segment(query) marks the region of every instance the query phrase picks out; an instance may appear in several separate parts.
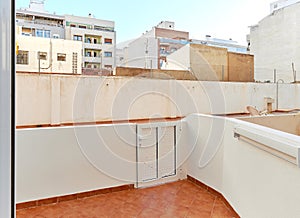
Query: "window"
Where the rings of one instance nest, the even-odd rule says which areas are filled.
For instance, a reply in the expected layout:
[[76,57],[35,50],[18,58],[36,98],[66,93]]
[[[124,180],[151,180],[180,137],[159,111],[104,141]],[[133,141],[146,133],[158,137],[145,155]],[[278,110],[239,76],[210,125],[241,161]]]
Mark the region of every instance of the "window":
[[110,69],[112,68],[112,65],[106,65],[103,67]]
[[28,64],[28,51],[24,51],[20,50],[18,51],[17,60],[17,64],[29,65]]
[[88,27],[84,25],[79,25],[79,28],[86,29]]
[[38,52],[38,59],[41,60],[47,60],[47,52]]
[[94,44],[97,44],[97,39],[94,39]]
[[58,34],[53,34],[53,38],[57,38],[56,39],[60,38]]
[[97,57],[98,56],[96,51],[95,53],[94,51],[94,57]]
[[50,38],[50,30],[44,30],[44,38]]
[[38,29],[36,31],[36,36],[39,37],[50,38],[50,30],[46,30]]
[[66,61],[66,54],[60,53],[58,53],[57,56],[57,61]]
[[43,37],[43,31],[44,30],[38,29],[36,31],[36,36],[39,37]]
[[112,44],[112,39],[106,38],[104,40],[105,45],[106,44]]
[[86,57],[91,57],[92,56],[90,51],[86,52]]
[[74,35],[73,38],[73,40],[78,41],[82,41],[82,36],[80,35]]
[[76,27],[76,25],[74,24],[70,24],[70,27]]
[[112,57],[112,52],[104,52],[104,57]]

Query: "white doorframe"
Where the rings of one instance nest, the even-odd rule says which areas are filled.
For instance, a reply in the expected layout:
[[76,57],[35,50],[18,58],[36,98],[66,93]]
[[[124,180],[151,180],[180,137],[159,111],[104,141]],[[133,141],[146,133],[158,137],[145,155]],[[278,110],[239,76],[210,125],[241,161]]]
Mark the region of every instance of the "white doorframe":
[[178,180],[177,173],[177,127],[181,121],[174,121],[172,122],[162,122],[141,124],[137,124],[136,131],[136,188],[147,186]]

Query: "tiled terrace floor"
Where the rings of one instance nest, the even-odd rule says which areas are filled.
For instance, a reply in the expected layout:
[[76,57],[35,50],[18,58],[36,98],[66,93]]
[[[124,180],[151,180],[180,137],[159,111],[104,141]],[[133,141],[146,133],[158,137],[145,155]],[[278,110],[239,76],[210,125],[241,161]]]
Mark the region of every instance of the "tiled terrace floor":
[[46,218],[71,217],[89,217],[87,218],[108,217],[124,218],[131,217],[145,217],[149,218],[162,217],[168,217],[172,218],[181,217],[195,217],[199,218],[214,217],[226,218],[235,217],[234,212],[223,202],[221,198],[209,192],[205,189],[187,180],[176,182],[148,188],[127,190],[94,196],[81,199],[62,202],[54,204],[19,210],[17,212],[17,218],[21,218],[42,217]]

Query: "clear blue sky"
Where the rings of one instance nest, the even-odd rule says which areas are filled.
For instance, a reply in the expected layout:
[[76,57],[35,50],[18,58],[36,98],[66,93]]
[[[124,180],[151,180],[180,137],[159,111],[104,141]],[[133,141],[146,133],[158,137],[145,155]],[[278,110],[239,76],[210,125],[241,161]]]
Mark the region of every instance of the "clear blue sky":
[[[149,30],[163,20],[171,21],[175,21],[175,29],[190,32],[190,38],[197,39],[203,39],[206,34],[213,36],[211,37],[226,39],[232,38],[242,44],[246,44],[246,34],[250,32],[248,26],[253,25],[269,14],[269,5],[274,0],[186,0],[182,1],[176,0],[150,0],[146,1],[140,0],[120,0],[118,1],[112,0],[45,0],[45,9],[51,13],[56,12],[56,14],[70,14],[82,16],[87,16],[89,13],[94,14],[96,18],[115,21],[115,28],[117,32],[117,42],[123,41],[137,37],[147,30]],[[30,0],[16,0],[16,8],[24,7],[28,7]]]

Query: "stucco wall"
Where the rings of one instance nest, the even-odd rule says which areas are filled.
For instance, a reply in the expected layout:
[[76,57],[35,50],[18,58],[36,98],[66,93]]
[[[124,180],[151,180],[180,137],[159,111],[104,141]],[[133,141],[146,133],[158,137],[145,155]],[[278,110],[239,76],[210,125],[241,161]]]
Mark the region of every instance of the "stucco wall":
[[136,167],[135,157],[136,159],[135,146],[136,142],[135,125],[127,125],[95,126],[67,127],[53,128],[41,128],[18,130],[16,133],[17,142],[16,143],[16,172],[17,176],[16,187],[16,201],[17,203],[66,195],[128,184],[134,184],[136,177],[135,173]]
[[199,80],[210,81],[228,81],[228,64],[227,49],[223,48],[211,47],[203,45],[197,44],[190,44],[190,57],[191,69],[196,76]]
[[[255,217],[259,218],[268,217],[299,217],[300,211],[298,204],[300,197],[296,190],[300,190],[300,171],[297,165],[291,163],[261,149],[250,143],[234,138],[234,128],[237,126],[242,126],[246,128],[254,129],[258,128],[260,133],[267,137],[272,137],[273,130],[263,127],[258,127],[252,124],[235,120],[199,115],[192,115],[187,118],[187,127],[189,132],[188,136],[189,140],[188,144],[193,150],[188,161],[187,169],[188,174],[218,191],[222,194],[241,217]],[[298,136],[294,136],[286,133],[278,133],[277,136],[283,140],[287,140],[291,146],[299,146],[300,140]]]
[[124,58],[121,62],[120,66],[129,67],[139,67],[139,68],[143,67],[149,69],[157,69],[158,67],[158,39],[157,39],[153,37],[149,37],[145,34],[144,36],[138,38],[130,43],[128,47],[124,48]]
[[177,51],[167,56],[167,62],[163,68],[163,69],[174,70],[190,70],[192,74],[196,76],[198,80],[207,81],[220,81],[243,82],[254,82],[254,59],[252,55],[229,52],[226,48],[221,48],[210,46],[198,44],[188,44]]
[[286,132],[291,134],[300,135],[300,114],[298,113],[299,114],[289,115],[278,115],[274,116],[270,115],[270,116],[250,117],[244,118],[240,118],[240,120],[242,120],[260,125],[261,125],[275,129]]
[[299,40],[300,30],[299,28],[300,18],[299,14],[300,10],[300,3],[297,3],[276,11],[263,19],[255,26],[251,27],[250,32],[250,53],[254,55],[255,71],[255,80],[260,81],[274,81],[273,70],[277,69],[277,80],[282,78],[285,82],[289,82],[293,81],[292,64],[293,62],[295,65],[295,69],[298,73],[297,80],[300,80],[299,70],[300,64],[300,47]]
[[254,57],[253,55],[249,55],[237,53],[228,52],[228,81],[247,82],[253,82],[254,80]]
[[155,27],[155,37],[158,38],[158,37],[174,39],[183,39],[188,40],[189,38],[189,32],[175,30],[171,29],[159,28]]
[[190,45],[188,44],[176,51],[167,56],[167,62],[162,67],[162,69],[173,70],[191,70],[190,67],[190,55],[191,57],[190,49]]
[[[23,74],[17,74],[16,83],[17,90],[16,95],[16,122],[17,126],[35,125],[44,124],[59,124],[79,122],[89,122],[119,120],[146,119],[152,118],[181,117],[194,113],[218,114],[239,113],[246,112],[246,106],[251,105],[263,110],[265,106],[264,97],[270,97],[276,100],[276,84],[239,83],[175,80],[164,80],[130,77],[109,77],[87,76],[56,75],[40,74]],[[279,89],[279,109],[286,108],[300,108],[299,98],[300,88],[300,84],[280,84]]]
[[[16,71],[32,72],[36,72],[49,73],[61,73],[72,74],[72,68],[73,52],[77,54],[77,74],[81,74],[82,69],[81,66],[82,54],[81,56],[82,43],[77,41],[66,40],[60,39],[50,39],[37,37],[21,36],[16,36],[16,42],[18,43],[20,51],[28,51],[28,64],[16,64]],[[46,52],[47,56],[46,60],[40,60],[40,70],[39,67],[38,52]],[[66,61],[59,61],[57,56],[59,52],[66,55]]]
[[156,69],[150,70],[152,69],[136,68],[130,68],[118,67],[117,66],[115,75],[118,76],[129,76],[133,77],[134,76],[150,78],[163,79],[167,79],[186,80],[196,80],[198,79],[194,76],[188,71],[162,70]]

